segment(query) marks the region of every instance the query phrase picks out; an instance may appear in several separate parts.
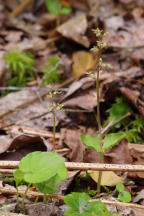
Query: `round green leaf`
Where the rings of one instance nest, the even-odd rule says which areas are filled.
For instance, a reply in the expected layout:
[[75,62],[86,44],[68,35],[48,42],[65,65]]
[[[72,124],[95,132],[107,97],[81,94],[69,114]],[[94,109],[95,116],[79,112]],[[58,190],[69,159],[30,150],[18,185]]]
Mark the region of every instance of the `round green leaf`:
[[32,153],[31,153],[26,156],[20,161],[19,168],[23,173],[24,171],[24,180],[29,183],[38,183],[46,181],[51,178],[57,174],[61,180],[65,179],[67,176],[67,170],[64,163],[65,159],[57,154],[56,152],[34,152]]
[[124,190],[125,188],[123,184],[122,183],[118,183],[116,186],[116,190],[119,192],[125,191]]
[[122,191],[120,194],[119,192],[118,199],[119,200],[123,202],[130,202],[131,200],[131,194],[127,191]]
[[54,193],[58,190],[53,186],[56,186],[60,184],[61,182],[61,180],[57,174],[56,175],[44,182],[38,183],[34,185],[39,189],[39,191],[45,194],[49,194],[47,193],[52,194]]

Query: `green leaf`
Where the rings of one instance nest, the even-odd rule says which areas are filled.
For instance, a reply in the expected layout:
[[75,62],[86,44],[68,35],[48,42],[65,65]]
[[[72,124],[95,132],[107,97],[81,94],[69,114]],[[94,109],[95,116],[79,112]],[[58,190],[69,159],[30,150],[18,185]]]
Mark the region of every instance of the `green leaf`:
[[119,133],[112,133],[105,136],[104,141],[103,148],[103,152],[107,151],[109,149],[114,146],[119,142],[126,136],[125,133],[121,132],[117,132]]
[[104,215],[108,216],[112,216],[113,214],[108,211],[106,205],[103,203],[99,201],[96,201],[89,203],[85,210],[85,215],[89,216],[93,215],[97,215],[106,216]]
[[44,80],[43,84],[46,85],[50,83],[54,83],[59,81],[60,79],[60,71],[59,73],[58,68],[59,64],[58,66],[59,59],[56,56],[52,56],[47,62],[46,61],[43,69],[43,72],[46,76]]
[[130,107],[129,107],[127,102],[125,98],[123,97],[119,98],[117,98],[116,101],[116,103],[112,105],[112,107],[108,110],[109,114],[109,118],[108,120],[109,122],[118,120],[119,119],[130,111]]
[[46,6],[49,12],[56,15],[59,15],[61,10],[62,10],[62,3],[58,0],[46,0]]
[[21,184],[24,180],[24,173],[19,169],[17,169],[14,173],[14,179],[16,183],[17,186]]
[[118,183],[116,186],[116,190],[119,192],[125,191],[124,190],[125,188],[123,184],[122,183]]
[[99,136],[91,135],[87,135],[81,134],[81,136],[80,136],[83,143],[89,148],[98,152],[100,152],[100,137]]
[[61,9],[60,14],[69,14],[72,10],[70,6],[65,6]]
[[127,191],[121,191],[123,192],[119,193],[118,198],[119,201],[126,202],[130,202],[131,200],[131,194]]
[[[74,192],[70,194],[69,194],[64,197],[64,201],[67,205],[71,207],[73,211],[71,212],[75,213],[73,212],[77,213],[81,213],[79,214],[83,213],[84,209],[84,208],[90,199],[90,196],[85,193]],[[71,215],[67,213],[70,211],[66,212],[65,211],[65,215]]]
[[51,178],[57,174],[60,179],[62,180],[66,178],[67,176],[67,170],[64,163],[65,159],[64,158],[59,156],[56,152],[34,152],[29,154],[23,158],[22,159],[19,164],[19,168],[23,173],[24,171],[24,180],[29,183],[38,183],[46,181]]
[[38,183],[34,185],[39,189],[39,191],[45,194],[49,194],[47,193],[52,194],[54,193],[58,190],[53,186],[56,186],[60,184],[61,182],[61,180],[57,174],[56,175],[44,182]]

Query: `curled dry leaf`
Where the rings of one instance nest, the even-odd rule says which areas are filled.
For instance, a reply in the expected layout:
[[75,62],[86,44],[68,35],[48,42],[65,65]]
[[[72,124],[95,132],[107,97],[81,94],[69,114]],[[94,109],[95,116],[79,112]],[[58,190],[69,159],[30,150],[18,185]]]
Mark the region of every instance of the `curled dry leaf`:
[[74,53],[73,53],[72,57],[73,63],[72,67],[74,76],[77,78],[84,74],[85,72],[93,67],[95,63],[94,58],[90,52],[84,51],[78,51]]

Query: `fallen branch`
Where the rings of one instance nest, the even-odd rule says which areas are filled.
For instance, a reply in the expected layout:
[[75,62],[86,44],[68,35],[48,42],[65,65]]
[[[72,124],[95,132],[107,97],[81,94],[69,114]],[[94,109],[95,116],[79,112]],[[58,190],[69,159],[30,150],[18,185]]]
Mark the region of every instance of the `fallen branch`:
[[13,19],[14,18],[20,14],[33,0],[23,0],[25,1],[21,1],[23,2],[17,6],[19,7],[15,7],[17,8],[13,11],[12,12],[10,15]]
[[[65,162],[65,164],[68,170],[86,170],[109,171],[115,171],[132,172],[144,172],[144,165],[140,165],[122,164],[109,164],[91,163],[85,163],[69,162]],[[0,168],[3,169],[14,169],[18,167],[19,161],[0,161]]]

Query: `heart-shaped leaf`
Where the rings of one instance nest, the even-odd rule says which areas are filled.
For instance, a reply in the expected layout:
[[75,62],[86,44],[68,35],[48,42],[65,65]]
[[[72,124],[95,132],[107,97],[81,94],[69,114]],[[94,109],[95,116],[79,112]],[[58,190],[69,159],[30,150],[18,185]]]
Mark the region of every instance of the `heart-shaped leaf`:
[[89,148],[98,152],[100,152],[100,137],[95,135],[87,135],[81,134],[81,139],[84,144]]
[[65,159],[57,154],[56,152],[35,152],[31,153],[26,156],[20,161],[19,168],[24,174],[24,180],[29,183],[38,183],[46,181],[51,178],[57,174],[61,180],[65,179],[67,176],[67,170],[64,163]]

